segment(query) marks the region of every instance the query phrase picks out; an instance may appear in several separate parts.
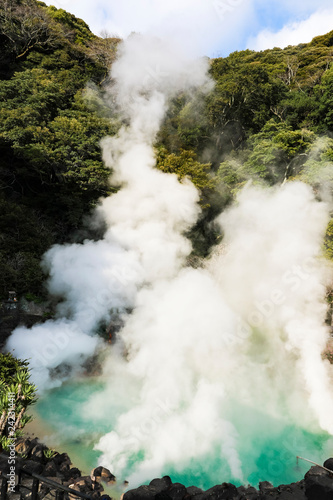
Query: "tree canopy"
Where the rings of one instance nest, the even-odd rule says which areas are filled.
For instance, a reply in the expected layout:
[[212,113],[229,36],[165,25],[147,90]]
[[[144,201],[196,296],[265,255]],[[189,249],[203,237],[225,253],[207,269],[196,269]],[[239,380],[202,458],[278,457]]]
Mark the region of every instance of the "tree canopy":
[[[116,113],[105,99],[110,67],[117,56],[118,37],[95,37],[85,22],[65,11],[36,0],[3,0],[0,11],[0,297],[6,297],[8,290],[15,289],[20,295],[30,293],[41,296],[45,278],[39,264],[43,253],[53,244],[78,239],[84,216],[95,207],[99,199],[110,194],[116,189],[108,185],[109,171],[103,164],[100,143],[103,136],[116,134],[121,124]],[[311,184],[319,192],[320,179],[331,183],[333,150],[330,138],[333,132],[333,31],[306,44],[257,52],[249,50],[235,52],[224,58],[210,60],[210,74],[216,86],[207,95],[182,92],[172,100],[155,144],[157,167],[166,172],[176,173],[180,180],[188,176],[200,191],[202,214],[191,234],[195,255],[205,255],[218,236],[212,223],[218,212],[231,202],[236,192],[248,181],[273,185],[289,179],[300,179]],[[325,242],[326,253],[331,259],[333,254],[332,221]]]

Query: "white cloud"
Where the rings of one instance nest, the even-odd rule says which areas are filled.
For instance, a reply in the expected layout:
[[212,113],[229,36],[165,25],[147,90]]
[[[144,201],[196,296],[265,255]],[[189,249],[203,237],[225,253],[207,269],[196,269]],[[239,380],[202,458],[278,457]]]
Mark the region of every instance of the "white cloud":
[[247,47],[257,50],[278,46],[282,47],[310,41],[313,37],[330,31],[333,26],[333,13],[332,0],[297,0],[293,1],[287,0],[170,0],[166,2],[162,0],[94,0],[46,0],[46,4],[65,9],[85,21],[93,32],[99,35],[104,29],[111,34],[125,38],[133,31],[173,40],[177,46],[182,48],[192,55],[225,56],[236,50],[241,50]]
[[257,50],[264,50],[269,48],[278,47],[283,48],[289,45],[297,45],[300,43],[306,43],[311,41],[315,36],[322,35],[332,30],[333,26],[333,7],[321,10],[320,10],[312,14],[306,19],[296,22],[290,22],[277,32],[264,29],[255,37],[249,38],[247,45],[250,49]]

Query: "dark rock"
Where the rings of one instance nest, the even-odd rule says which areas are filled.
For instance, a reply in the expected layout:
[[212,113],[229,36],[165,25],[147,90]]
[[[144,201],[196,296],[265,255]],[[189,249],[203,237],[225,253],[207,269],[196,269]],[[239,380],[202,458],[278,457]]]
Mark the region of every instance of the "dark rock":
[[21,493],[16,493],[17,492],[13,493],[7,493],[7,499],[10,500],[22,500],[21,497]]
[[104,489],[102,485],[94,481],[88,476],[81,476],[83,477],[79,477],[72,482],[69,486],[71,488],[82,493],[86,493],[90,494],[92,492],[96,492],[98,493],[103,491]]
[[48,477],[49,476],[56,476],[58,471],[55,463],[54,460],[50,460],[52,461],[48,461],[48,462],[45,466],[43,471],[43,475]]
[[333,471],[333,458],[330,458],[326,460],[323,465],[324,467],[329,469]]
[[8,474],[10,471],[10,466],[8,462],[8,455],[2,454],[0,456],[0,471],[4,474]]
[[185,486],[179,483],[174,483],[169,486],[169,487],[167,491],[168,496],[173,500],[181,500],[189,496],[188,494]]
[[153,487],[154,488],[156,492],[161,492],[164,490],[168,489],[172,484],[171,478],[169,476],[165,476],[162,478],[156,478],[151,481],[149,485],[149,487]]
[[124,500],[146,500],[153,499],[155,496],[156,492],[154,488],[144,485],[129,491],[124,494],[123,499]]
[[78,468],[74,467],[69,470],[70,476],[70,478],[75,480],[76,479],[80,477],[81,477],[81,472]]
[[59,470],[62,465],[67,471],[70,467],[70,466],[72,463],[67,453],[61,453],[63,454],[58,454],[54,456],[53,461]]
[[[31,477],[27,476],[23,476],[23,478],[21,479],[19,491],[21,494],[21,499],[24,500],[31,500],[32,496],[32,492],[33,480]],[[41,489],[41,485],[40,484],[38,490],[40,493]]]
[[203,493],[203,490],[195,486],[191,486],[186,488],[188,494],[192,497]]
[[238,492],[236,486],[230,483],[222,483],[224,484],[214,486],[202,494],[204,495],[196,496],[198,500],[202,498],[205,500],[230,500],[238,498]]
[[[43,482],[40,486],[40,498],[47,499],[55,498],[55,493],[56,491],[54,487],[47,484]],[[63,484],[61,478],[54,476],[55,477],[51,477],[47,478],[59,484]]]
[[44,466],[40,463],[32,460],[25,460],[19,463],[23,471],[26,471],[31,473],[42,474]]
[[[255,500],[265,498],[267,497],[266,496],[259,494],[258,490],[257,490],[253,487],[250,486],[246,487],[242,486],[238,488],[237,488],[239,496],[238,495],[237,499],[242,500]],[[266,498],[271,498],[272,497],[268,497]]]
[[62,462],[58,467],[59,472],[63,473],[68,472],[69,472],[71,463],[66,462]]
[[37,462],[44,463],[46,462],[46,458],[44,452],[47,448],[46,446],[39,443],[38,442],[31,450],[30,455],[30,459],[35,461]]
[[32,500],[32,493],[30,489],[27,489],[23,487],[21,489],[20,487],[20,492],[21,496],[20,500]]
[[266,492],[270,490],[274,489],[274,488],[273,484],[267,481],[264,481],[259,483],[259,491],[262,492]]
[[79,469],[75,468],[71,468],[57,473],[62,477],[63,477],[64,481],[68,481],[72,482],[81,477],[81,472]]
[[[90,492],[88,493],[91,499],[94,500],[99,500],[101,499],[101,495],[100,492]],[[106,495],[107,497],[109,496],[107,495]]]
[[167,490],[166,490],[159,492],[154,496],[155,500],[171,500],[171,496],[169,495]]
[[[300,481],[299,483],[294,483],[287,485],[282,485],[275,489],[271,491],[273,492],[275,491],[279,493],[278,494],[277,498],[280,500],[306,500],[305,492],[304,491],[303,485]],[[271,498],[268,495],[267,498]]]
[[332,474],[317,466],[313,467],[306,473],[304,481],[305,485],[305,495],[308,500],[333,500],[333,471]]
[[116,482],[116,477],[107,469],[101,466],[100,466],[96,468],[91,472],[91,479],[99,482],[102,481],[107,483],[111,483],[111,484]]

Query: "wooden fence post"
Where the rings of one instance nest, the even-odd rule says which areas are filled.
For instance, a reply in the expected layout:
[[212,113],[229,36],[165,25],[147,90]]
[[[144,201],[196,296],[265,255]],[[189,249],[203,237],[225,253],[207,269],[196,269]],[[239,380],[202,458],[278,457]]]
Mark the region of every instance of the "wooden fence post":
[[31,499],[34,500],[38,500],[38,494],[39,484],[39,480],[35,478],[33,478],[32,490]]

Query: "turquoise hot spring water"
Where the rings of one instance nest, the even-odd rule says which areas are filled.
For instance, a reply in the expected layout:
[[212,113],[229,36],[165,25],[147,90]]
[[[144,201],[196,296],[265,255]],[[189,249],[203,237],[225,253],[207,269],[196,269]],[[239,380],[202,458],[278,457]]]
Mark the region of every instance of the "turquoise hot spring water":
[[[249,408],[234,401],[229,405],[228,416],[233,423],[239,435],[238,453],[241,461],[244,478],[243,482],[257,487],[260,481],[271,481],[275,486],[301,480],[311,465],[295,457],[301,456],[320,463],[333,454],[333,437],[324,432],[311,432],[300,427],[276,420],[258,409]],[[103,409],[97,407],[87,412],[91,396],[104,390],[104,382],[95,378],[85,378],[70,381],[55,389],[50,390],[42,395],[34,409],[34,414],[37,427],[39,422],[45,435],[39,437],[44,438],[50,447],[68,452],[74,465],[86,473],[99,464],[100,452],[94,448],[100,437],[110,431],[121,411],[116,399],[104,415]],[[174,482],[181,482],[187,486],[194,485],[206,489],[223,482],[232,482],[237,485],[242,483],[233,477],[226,461],[221,458],[219,442],[204,456],[197,456],[184,463],[166,465],[162,475],[170,475]],[[132,473],[133,463],[117,480],[118,485],[122,484]],[[127,488],[139,486],[130,482]],[[136,458],[140,462],[140,452]]]

